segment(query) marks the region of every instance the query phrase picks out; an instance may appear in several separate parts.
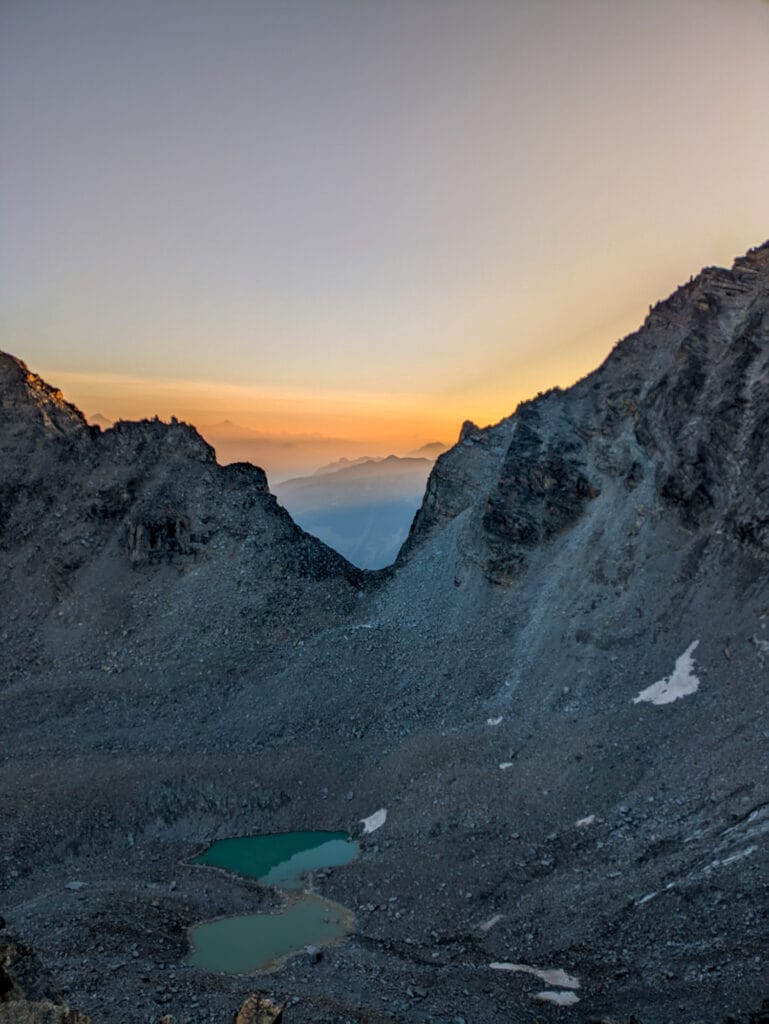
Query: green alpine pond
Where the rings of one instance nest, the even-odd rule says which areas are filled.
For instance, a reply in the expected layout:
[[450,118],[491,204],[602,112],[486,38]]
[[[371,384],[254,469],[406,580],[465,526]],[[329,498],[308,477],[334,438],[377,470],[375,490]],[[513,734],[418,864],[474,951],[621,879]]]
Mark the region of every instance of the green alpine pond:
[[278,912],[232,916],[197,924],[188,931],[192,950],[186,962],[207,970],[226,973],[243,973],[271,969],[286,956],[308,945],[321,946],[342,938],[353,926],[353,914],[341,906],[309,893],[300,893],[303,875],[313,870],[350,863],[358,853],[358,845],[344,833],[316,832],[295,832],[269,835],[240,837],[219,841],[192,859],[192,863],[220,868],[286,890],[289,894],[285,907]]

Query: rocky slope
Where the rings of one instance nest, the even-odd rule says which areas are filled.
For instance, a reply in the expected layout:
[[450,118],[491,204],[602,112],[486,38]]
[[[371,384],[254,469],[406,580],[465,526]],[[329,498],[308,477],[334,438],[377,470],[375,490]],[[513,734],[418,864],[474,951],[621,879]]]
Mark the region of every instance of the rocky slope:
[[[3,687],[0,863],[4,917],[39,952],[60,990],[95,1021],[226,1020],[255,988],[285,1007],[285,1024],[352,1021],[574,1021],[638,1018],[646,1024],[763,1020],[769,911],[769,756],[767,514],[769,402],[769,246],[760,247],[726,270],[708,269],[652,310],[643,328],[620,343],[601,368],[569,390],[544,394],[495,427],[464,426],[460,443],[438,460],[396,572],[360,573],[297,529],[271,498],[258,469],[217,467],[204,443],[183,424],[124,424],[100,434],[14,359],[3,359],[2,528]],[[184,859],[213,837],[296,828],[353,828],[379,807],[389,813],[353,865],[314,877],[316,891],[355,910],[355,933],[316,964],[299,955],[274,974],[243,979],[206,975],[183,965],[186,926],[202,918],[274,905],[275,895],[252,884],[184,865]],[[578,998],[561,1007],[536,1001],[543,989]]]

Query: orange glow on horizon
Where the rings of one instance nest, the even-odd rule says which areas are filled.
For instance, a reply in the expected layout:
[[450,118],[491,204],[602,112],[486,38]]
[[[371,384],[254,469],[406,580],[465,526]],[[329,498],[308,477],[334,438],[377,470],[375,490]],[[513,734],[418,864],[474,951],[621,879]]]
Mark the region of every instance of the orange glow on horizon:
[[396,453],[435,441],[453,444],[464,421],[470,419],[484,427],[510,415],[520,402],[554,386],[567,387],[597,367],[616,341],[638,323],[635,311],[617,318],[592,338],[571,339],[571,344],[544,345],[491,375],[481,363],[477,373],[467,372],[464,381],[430,391],[312,390],[304,388],[259,387],[244,383],[177,378],[144,377],[110,373],[84,373],[52,367],[33,367],[89,416],[99,413],[111,420],[144,418],[157,415],[166,420],[173,415],[198,427],[204,433],[228,420],[230,433],[256,434],[274,441],[294,441],[299,444],[323,440],[339,443],[340,449],[364,444],[374,454]]
[[4,69],[0,116],[10,203],[0,240],[4,300],[0,346],[22,358],[86,412],[119,419],[177,415],[215,440],[218,458],[260,460],[273,476],[355,454],[403,454],[432,441],[454,442],[463,420],[494,424],[538,391],[567,386],[596,367],[620,337],[639,326],[648,308],[705,265],[725,265],[766,237],[769,214],[767,117],[769,12],[767,3],[705,0],[650,4],[578,0],[545,3],[417,4],[160,4],[102,5],[89,0],[72,5],[11,3],[1,7],[0,62]]

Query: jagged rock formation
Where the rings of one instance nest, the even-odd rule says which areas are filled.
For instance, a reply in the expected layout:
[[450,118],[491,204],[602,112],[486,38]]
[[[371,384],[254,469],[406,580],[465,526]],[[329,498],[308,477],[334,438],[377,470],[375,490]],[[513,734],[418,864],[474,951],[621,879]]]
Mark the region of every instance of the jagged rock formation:
[[[361,575],[334,552],[299,530],[270,494],[263,471],[247,464],[217,466],[213,451],[191,426],[177,422],[119,422],[107,431],[88,426],[82,414],[14,357],[0,353],[0,557],[3,567],[0,601],[14,612],[4,624],[2,648],[7,661],[29,666],[31,650],[39,663],[88,657],[114,664],[116,638],[140,632],[144,641],[153,636],[155,660],[183,657],[191,636],[217,647],[281,639],[311,631],[347,613],[357,598]],[[130,661],[130,644],[121,644],[123,661]]]
[[457,444],[439,457],[429,478],[423,503],[412,525],[408,539],[399,556],[399,564],[403,561],[413,547],[439,530],[451,520],[473,504],[479,493],[484,493],[491,485],[510,442],[513,429],[512,417],[483,430],[468,421],[463,424]]
[[[766,291],[769,272],[769,248],[765,244],[736,261],[732,270],[709,268],[652,309],[642,329],[621,341],[600,369],[566,392],[556,389],[520,406],[515,416],[482,431],[470,423],[464,424],[457,447],[439,458],[402,558],[467,508],[483,506],[481,522],[486,572],[499,583],[525,565],[525,552],[575,524],[603,489],[614,495],[619,484],[619,505],[630,507],[629,492],[642,493],[648,505],[674,509],[684,527],[722,532],[761,556],[769,553],[765,489],[746,486],[746,474],[760,481],[766,479],[769,421],[765,413],[769,396],[767,336],[769,326]],[[604,517],[606,508],[598,505],[593,514]]]
[[[767,780],[769,633],[769,445],[769,244],[724,270],[708,269],[654,308],[641,329],[621,342],[601,367],[571,389],[544,393],[493,428],[464,425],[459,444],[439,458],[395,572],[360,573],[292,525],[253,466],[218,467],[196,432],[181,424],[123,424],[101,433],[11,356],[0,359],[0,585],[4,715],[0,716],[0,864],[4,914],[97,1024],[172,1013],[226,1020],[257,987],[251,979],[205,976],[183,965],[186,926],[200,919],[275,907],[269,890],[185,866],[184,860],[214,837],[312,827],[353,831],[379,807],[388,815],[352,865],[313,880],[319,893],[356,911],[355,933],[314,966],[299,956],[267,980],[287,1024],[475,1019],[488,1023],[637,1018],[647,1024],[750,1019],[767,994],[769,786]],[[562,1009],[536,1004],[542,975],[579,981]]]

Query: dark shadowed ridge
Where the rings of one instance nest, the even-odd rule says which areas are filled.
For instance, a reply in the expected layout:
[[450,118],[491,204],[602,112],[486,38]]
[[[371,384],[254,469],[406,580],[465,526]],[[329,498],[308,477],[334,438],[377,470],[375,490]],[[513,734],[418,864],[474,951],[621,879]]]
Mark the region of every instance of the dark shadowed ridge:
[[83,646],[111,648],[114,628],[152,630],[158,658],[167,658],[175,648],[188,646],[187,635],[206,636],[217,645],[293,635],[347,613],[362,584],[362,573],[325,545],[301,531],[271,494],[263,470],[246,463],[217,466],[213,449],[190,424],[155,420],[119,421],[106,431],[88,425],[82,413],[14,356],[0,352],[0,500],[4,571],[0,596],[14,612],[9,656],[27,661],[32,644],[35,660],[78,658]]

